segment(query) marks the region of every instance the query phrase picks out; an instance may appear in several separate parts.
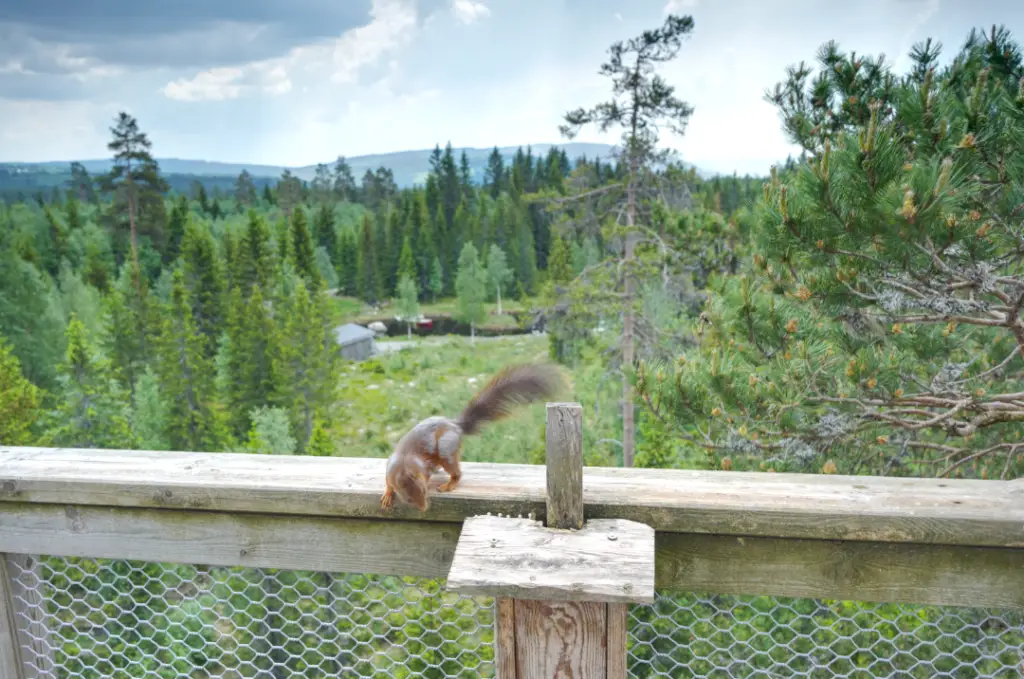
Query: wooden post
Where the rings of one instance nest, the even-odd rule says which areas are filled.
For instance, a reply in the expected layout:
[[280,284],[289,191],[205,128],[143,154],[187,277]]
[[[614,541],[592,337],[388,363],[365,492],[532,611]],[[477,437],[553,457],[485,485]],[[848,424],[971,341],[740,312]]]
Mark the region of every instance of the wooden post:
[[547,405],[547,527],[527,518],[476,516],[465,521],[448,578],[448,589],[469,594],[488,594],[495,597],[497,679],[626,679],[626,606],[632,602],[654,601],[654,529],[642,524],[618,519],[603,519],[584,522],[581,405],[573,403],[555,403]]
[[[0,679],[41,679],[55,676],[45,624],[44,602],[38,592],[27,588],[15,579],[16,574],[31,571],[38,576],[38,558],[29,555],[0,553]],[[41,667],[27,662],[32,658],[48,666]]]

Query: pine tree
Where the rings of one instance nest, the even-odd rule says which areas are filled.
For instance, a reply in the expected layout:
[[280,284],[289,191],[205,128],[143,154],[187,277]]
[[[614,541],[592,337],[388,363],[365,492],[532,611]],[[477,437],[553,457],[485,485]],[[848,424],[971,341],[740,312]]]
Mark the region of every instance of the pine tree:
[[128,217],[131,257],[135,266],[139,268],[137,233],[141,232],[148,235],[156,243],[162,246],[165,215],[162,195],[167,189],[167,185],[159,173],[159,166],[150,153],[151,143],[144,132],[140,131],[136,119],[125,112],[120,112],[115,126],[111,128],[112,138],[107,148],[114,153],[112,170],[100,179],[99,183],[103,190],[116,193],[115,209]]
[[151,339],[153,320],[153,300],[146,284],[137,268],[130,261],[122,271],[115,287],[107,299],[104,346],[113,363],[114,374],[118,377],[125,388],[133,391],[136,380],[151,356]]
[[24,377],[21,370],[21,364],[4,336],[0,334],[0,445],[16,446],[29,445],[33,442],[32,427],[40,416],[41,392],[37,387]]
[[295,454],[297,443],[290,430],[288,414],[283,408],[262,406],[253,409],[247,414],[252,423],[248,436],[247,449],[252,453],[258,454],[289,455]]
[[190,302],[194,326],[204,339],[204,357],[211,358],[216,350],[216,343],[223,329],[224,317],[223,307],[225,288],[225,280],[222,263],[218,255],[215,240],[206,225],[189,219],[186,226],[182,247],[182,264],[187,296]]
[[59,368],[59,387],[57,391],[56,408],[45,417],[42,445],[62,447],[95,448],[133,448],[136,442],[129,423],[130,407],[127,395],[114,378],[110,364],[89,345],[85,325],[74,316],[68,324],[66,332],[67,348],[64,361]]
[[480,263],[477,250],[472,243],[466,243],[461,250],[458,265],[458,273],[456,279],[457,305],[456,317],[461,321],[470,324],[472,341],[475,341],[475,326],[486,318],[486,309],[484,303],[486,296],[487,284],[486,273]]
[[407,326],[407,338],[411,341],[411,327],[417,320],[420,313],[420,309],[418,299],[419,292],[416,286],[415,280],[409,275],[404,275],[399,279],[398,290],[398,298],[395,302],[396,313],[400,319],[404,320]]
[[[615,42],[609,49],[610,58],[601,68],[601,74],[612,78],[614,99],[589,109],[579,108],[567,113],[559,131],[568,138],[573,138],[582,127],[593,124],[603,131],[617,126],[623,130],[622,140],[629,169],[626,200],[623,267],[624,273],[622,362],[628,372],[634,369],[635,283],[632,270],[636,241],[637,195],[644,168],[661,157],[656,151],[659,127],[663,127],[682,135],[693,108],[675,96],[673,88],[654,72],[655,66],[673,60],[680,50],[683,39],[692,32],[694,24],[692,17],[670,14],[659,29],[645,31],[639,36],[624,42]],[[635,445],[633,388],[629,376],[624,374],[622,403],[623,421],[623,466],[632,466]]]
[[182,450],[219,450],[224,441],[223,429],[214,406],[214,374],[212,362],[207,356],[207,340],[197,331],[183,273],[180,268],[173,271],[171,301],[164,310],[158,342],[157,365],[160,392],[166,400],[166,432],[172,448]]
[[778,470],[911,475],[1010,478],[1024,474],[1020,439],[1024,410],[1018,401],[1024,349],[1022,253],[1017,229],[1024,163],[990,161],[1024,155],[1024,54],[1002,27],[988,33],[973,32],[948,67],[938,68],[939,44],[929,40],[912,47],[909,72],[897,75],[883,58],[842,52],[834,42],[820,48],[818,74],[808,66],[794,67],[767,98],[779,109],[786,134],[803,148],[803,160],[789,171],[774,171],[763,189],[752,267],[741,275],[714,283],[702,315],[702,340],[660,381],[651,367],[638,371],[638,391],[662,405],[658,412],[692,448],[728,456],[753,468],[767,460]]
[[285,169],[277,184],[277,203],[280,207],[284,215],[286,221],[290,218],[291,212],[295,207],[301,203],[302,197],[302,187],[301,180],[294,176],[289,169]]
[[405,229],[411,240],[413,256],[416,263],[417,284],[420,289],[426,289],[428,281],[430,264],[437,253],[437,248],[433,226],[428,209],[425,192],[414,190],[412,210],[410,214],[410,222]]
[[353,176],[351,168],[343,156],[339,156],[335,163],[334,171],[333,188],[335,193],[339,200],[350,202],[354,201],[356,197],[356,183]]
[[281,358],[281,375],[285,389],[284,402],[288,404],[293,431],[297,437],[298,450],[305,450],[313,433],[315,423],[332,403],[335,392],[335,348],[324,342],[325,328],[329,325],[330,319],[322,300],[312,299],[306,285],[300,280],[288,305],[284,322]]
[[359,243],[357,269],[357,278],[358,294],[361,299],[370,304],[376,304],[382,297],[381,277],[377,259],[377,251],[374,236],[372,219],[369,213],[365,213]]
[[291,232],[292,256],[296,270],[307,282],[312,287],[319,287],[322,282],[316,265],[313,242],[309,230],[306,214],[302,207],[298,205],[293,212],[290,220]]

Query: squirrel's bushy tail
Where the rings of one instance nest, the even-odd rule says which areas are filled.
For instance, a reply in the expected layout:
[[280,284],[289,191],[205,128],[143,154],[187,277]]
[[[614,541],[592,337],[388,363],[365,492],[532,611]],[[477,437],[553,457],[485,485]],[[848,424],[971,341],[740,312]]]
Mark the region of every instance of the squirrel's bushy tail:
[[509,415],[514,407],[554,396],[565,385],[561,371],[556,366],[549,364],[524,364],[506,367],[496,374],[466,406],[457,421],[464,434],[470,435],[477,433],[481,424],[498,420]]

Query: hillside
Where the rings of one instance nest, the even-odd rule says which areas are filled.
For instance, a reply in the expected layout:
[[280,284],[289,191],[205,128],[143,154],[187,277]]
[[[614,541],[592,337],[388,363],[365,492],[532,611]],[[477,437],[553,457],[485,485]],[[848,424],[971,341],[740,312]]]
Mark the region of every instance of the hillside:
[[[295,167],[170,158],[157,158],[162,171],[173,186],[179,183],[175,179],[186,180],[199,179],[210,188],[215,185],[229,186],[241,171],[246,170],[261,184],[260,179],[277,179],[286,168],[302,180],[309,181],[314,177],[315,165]],[[398,186],[404,188],[425,181],[432,149],[423,149],[381,154],[346,157],[357,182],[366,171],[383,166],[390,169]],[[63,184],[70,176],[69,168],[72,160],[34,163],[0,162],[0,191],[31,191]],[[570,158],[574,159],[584,155],[591,158],[608,156],[612,147],[606,144],[568,143],[554,145],[564,149]],[[465,149],[476,182],[482,179],[488,156],[493,148],[453,148],[457,156]],[[79,160],[90,174],[105,172],[110,168],[110,159]],[[503,147],[498,149],[509,163],[519,147]],[[531,147],[534,156],[546,153],[553,144],[538,144]],[[335,158],[325,158],[323,162],[333,164]]]

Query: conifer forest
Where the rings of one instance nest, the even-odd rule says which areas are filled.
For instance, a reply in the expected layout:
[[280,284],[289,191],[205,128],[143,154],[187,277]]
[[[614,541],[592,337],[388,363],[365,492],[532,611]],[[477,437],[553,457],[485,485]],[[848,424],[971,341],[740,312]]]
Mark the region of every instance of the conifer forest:
[[[385,458],[411,423],[433,414],[455,415],[485,379],[509,362],[547,359],[565,366],[586,415],[584,454],[588,465],[972,479],[1018,479],[1024,474],[1024,56],[1019,39],[1002,27],[963,31],[962,44],[915,43],[906,66],[831,41],[777,77],[764,93],[795,152],[761,176],[703,174],[663,143],[666,131],[683,134],[698,111],[660,70],[668,61],[684,60],[694,18],[672,14],[643,34],[611,44],[601,68],[607,96],[552,117],[551,132],[561,143],[538,153],[525,144],[512,154],[494,148],[483,165],[472,163],[456,139],[437,139],[421,181],[401,186],[385,164],[357,176],[341,148],[306,181],[287,169],[277,177],[169,175],[160,167],[160,139],[128,112],[111,112],[107,171],[89,170],[79,161],[30,182],[0,162],[0,445]],[[466,460],[544,464],[543,407],[489,429],[465,448]],[[336,328],[376,320],[389,326],[375,356],[358,362],[341,356]],[[605,156],[571,154],[575,138],[594,130],[619,135]]]

